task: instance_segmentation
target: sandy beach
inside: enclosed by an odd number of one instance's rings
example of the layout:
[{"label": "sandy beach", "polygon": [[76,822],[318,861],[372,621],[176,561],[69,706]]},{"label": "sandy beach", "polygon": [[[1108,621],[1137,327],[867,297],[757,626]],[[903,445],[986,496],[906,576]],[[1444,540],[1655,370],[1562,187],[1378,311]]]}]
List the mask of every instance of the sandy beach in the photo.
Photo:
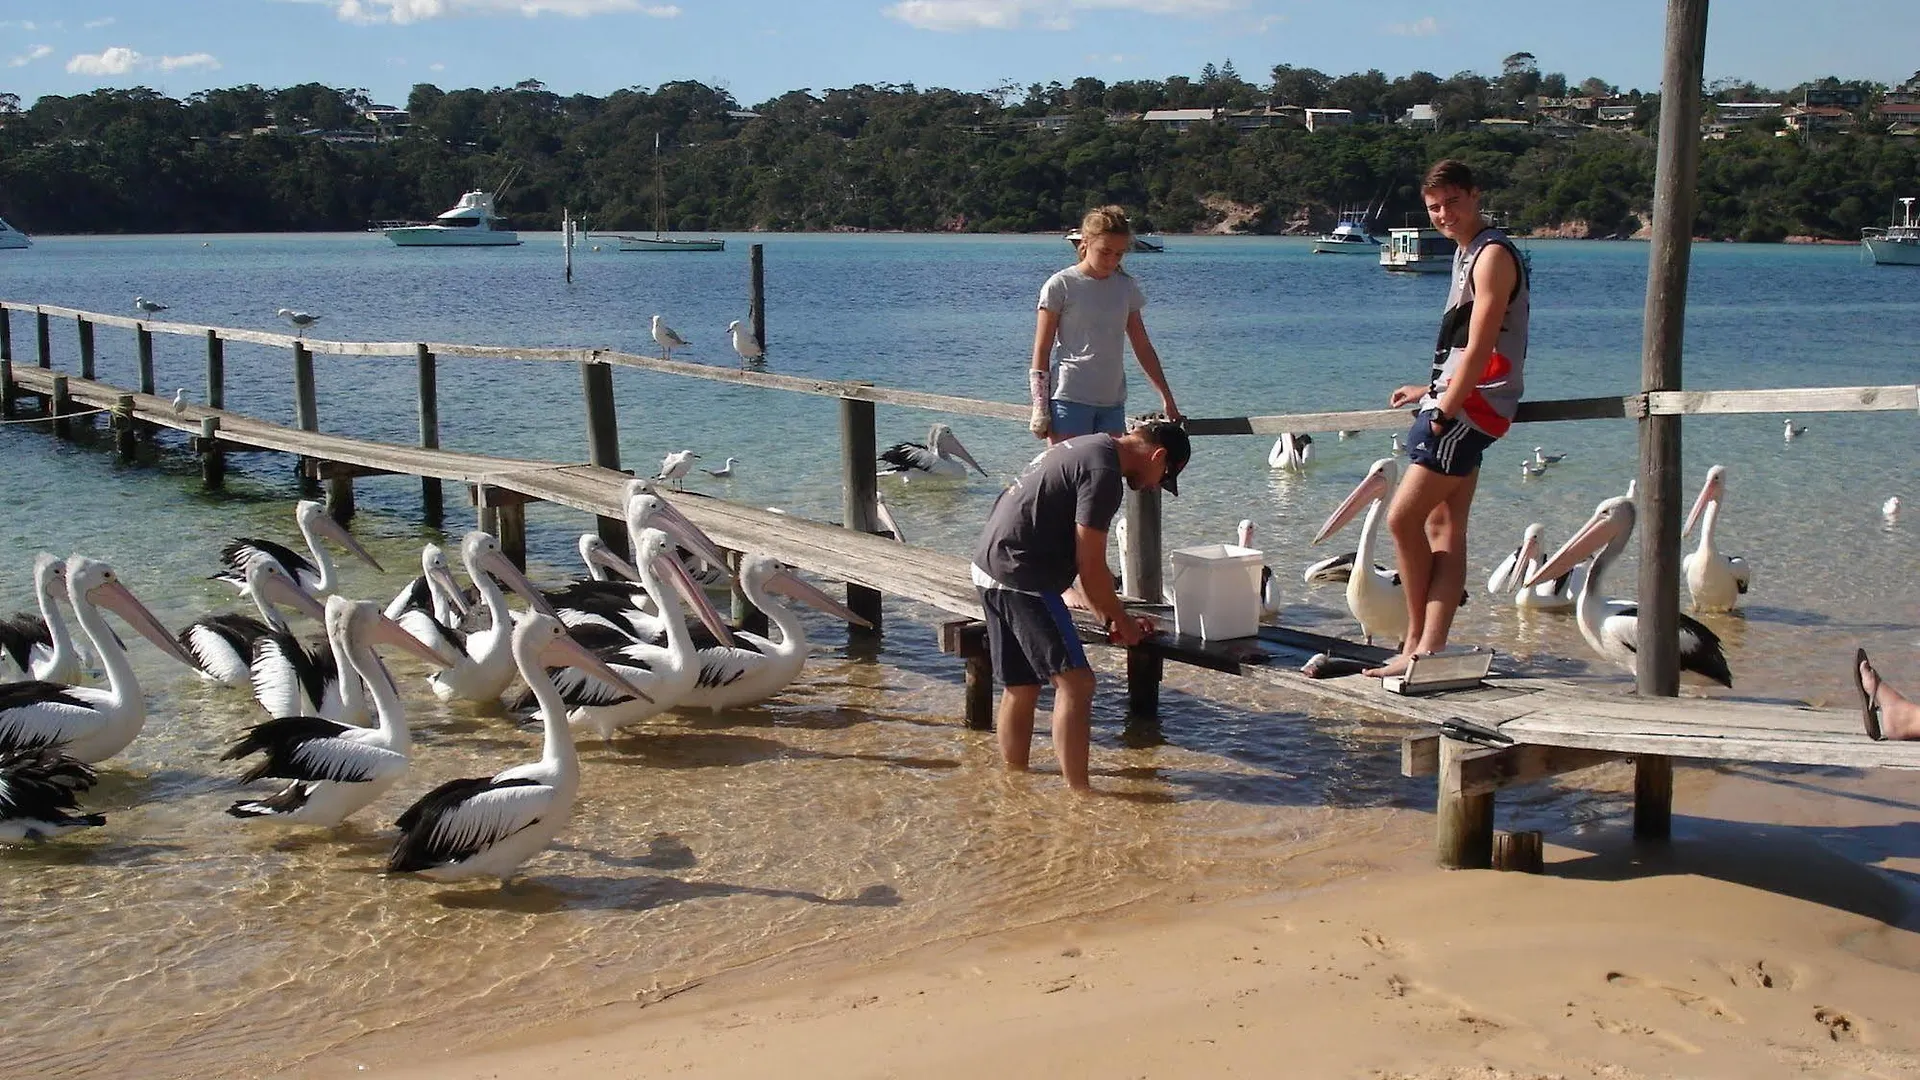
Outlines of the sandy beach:
[{"label": "sandy beach", "polygon": [[[345,1055],[302,1075],[406,1077],[942,1077],[1015,1076],[1160,1077],[1230,1075],[1466,1080],[1920,1076],[1920,936],[1905,928],[1919,854],[1905,838],[1916,805],[1905,775],[1682,769],[1674,843],[1636,848],[1620,822],[1550,834],[1545,875],[1432,869],[1414,813],[1365,852],[1330,849],[1313,856],[1329,865],[1379,861],[1326,887],[1227,902],[1175,895],[1104,917],[1046,924],[919,950],[861,970],[835,970],[830,962],[731,975],[503,1037],[486,1045],[378,1056]],[[1604,789],[1625,779],[1622,767],[1586,777]]]}]

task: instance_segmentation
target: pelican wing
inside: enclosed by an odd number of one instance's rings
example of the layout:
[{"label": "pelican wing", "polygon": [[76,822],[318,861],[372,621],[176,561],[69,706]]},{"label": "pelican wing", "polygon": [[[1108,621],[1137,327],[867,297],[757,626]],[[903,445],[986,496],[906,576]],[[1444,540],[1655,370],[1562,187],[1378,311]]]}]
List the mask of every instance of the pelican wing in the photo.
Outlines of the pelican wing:
[{"label": "pelican wing", "polygon": [[883,466],[881,473],[895,473],[909,471],[929,471],[937,457],[930,449],[920,443],[904,442],[893,445],[880,453],[877,458]]},{"label": "pelican wing", "polygon": [[0,620],[0,652],[11,658],[23,673],[30,672],[31,655],[34,645],[43,645],[51,649],[51,633],[44,621],[37,613],[21,612],[5,620]]},{"label": "pelican wing", "polygon": [[255,641],[250,668],[250,675],[255,698],[271,716],[279,717],[303,715],[319,707],[326,696],[326,676],[323,670],[320,654],[324,653],[326,669],[334,667],[331,652],[324,644],[311,651],[288,632],[271,632]]},{"label": "pelican wing", "polygon": [[701,651],[702,663],[696,686],[703,689],[715,689],[731,685],[746,676],[754,666],[766,658],[758,652],[734,648],[715,648]]},{"label": "pelican wing", "polygon": [[264,558],[279,563],[293,579],[306,585],[309,579],[317,580],[320,572],[306,557],[281,544],[268,540],[253,538],[237,538],[221,550],[221,559],[232,575],[217,575],[224,580],[238,579],[244,584],[244,570],[256,560]]},{"label": "pelican wing", "polygon": [[281,717],[254,726],[222,756],[221,760],[234,760],[261,752],[266,756],[241,777],[242,783],[269,777],[299,781],[366,782],[402,772],[407,768],[407,756],[382,747],[370,745],[352,736],[369,730],[315,717]]},{"label": "pelican wing", "polygon": [[404,629],[430,647],[445,652],[457,654],[464,653],[467,639],[469,635],[436,619],[429,611],[414,609],[405,611],[395,620]]},{"label": "pelican wing", "polygon": [[0,820],[24,818],[41,819],[57,818],[63,811],[77,809],[76,795],[93,787],[97,776],[92,768],[49,747],[0,753]]},{"label": "pelican wing", "polygon": [[416,575],[394,596],[385,609],[386,616],[397,621],[401,615],[409,611],[432,612],[432,595],[430,586],[425,575]]},{"label": "pelican wing", "polygon": [[426,794],[395,821],[403,833],[387,863],[388,872],[407,872],[464,860],[540,821],[552,803],[555,789],[534,780],[485,778],[452,780]]},{"label": "pelican wing", "polygon": [[30,680],[0,685],[0,751],[27,750],[69,742],[87,728],[98,723],[101,718],[89,699],[63,684]]}]

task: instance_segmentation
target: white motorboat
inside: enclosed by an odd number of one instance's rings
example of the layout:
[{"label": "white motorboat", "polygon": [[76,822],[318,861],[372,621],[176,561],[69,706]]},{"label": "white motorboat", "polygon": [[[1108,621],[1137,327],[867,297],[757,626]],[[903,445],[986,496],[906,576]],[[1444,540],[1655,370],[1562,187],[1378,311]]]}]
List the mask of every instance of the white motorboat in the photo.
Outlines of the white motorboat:
[{"label": "white motorboat", "polygon": [[9,249],[24,249],[32,246],[32,240],[23,233],[9,225],[4,219],[0,219],[0,250]]},{"label": "white motorboat", "polygon": [[1868,228],[1862,230],[1862,244],[1876,265],[1920,265],[1920,213],[1915,212],[1916,197],[1899,198],[1900,209],[1886,228]]},{"label": "white motorboat", "polygon": [[1332,231],[1315,239],[1311,250],[1316,254],[1373,254],[1381,251],[1381,242],[1371,235],[1364,220],[1351,215],[1343,215]]},{"label": "white motorboat", "polygon": [[[1149,234],[1135,234],[1130,251],[1137,253],[1161,253],[1165,251],[1164,241],[1159,237]],[[1081,231],[1077,227],[1066,234],[1065,239],[1078,251],[1082,238]]]},{"label": "white motorboat", "polygon": [[439,215],[430,223],[394,226],[381,230],[396,246],[513,246],[521,243],[517,233],[506,227],[506,221],[495,211],[495,195],[478,189],[463,194],[455,206]]},{"label": "white motorboat", "polygon": [[1388,271],[1425,273],[1450,273],[1457,245],[1436,229],[1429,227],[1407,226],[1389,229],[1389,242],[1380,249],[1379,264]]}]

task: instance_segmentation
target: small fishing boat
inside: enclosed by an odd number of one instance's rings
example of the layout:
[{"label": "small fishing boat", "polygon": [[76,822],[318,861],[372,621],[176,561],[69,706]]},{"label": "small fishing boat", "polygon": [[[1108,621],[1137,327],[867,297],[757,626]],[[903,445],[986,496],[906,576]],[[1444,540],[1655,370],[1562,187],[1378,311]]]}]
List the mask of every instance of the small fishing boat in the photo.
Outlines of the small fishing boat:
[{"label": "small fishing boat", "polygon": [[1418,273],[1449,273],[1452,269],[1453,257],[1457,248],[1456,243],[1436,229],[1424,226],[1406,226],[1389,229],[1389,242],[1378,250],[1380,265],[1388,271]]},{"label": "small fishing boat", "polygon": [[464,193],[453,207],[441,213],[430,223],[400,225],[383,228],[384,235],[397,246],[516,246],[522,243],[516,232],[507,227],[505,219],[496,212],[496,194],[474,190]]},{"label": "small fishing boat", "polygon": [[1316,254],[1373,254],[1381,251],[1381,242],[1371,235],[1366,220],[1356,215],[1343,214],[1333,230],[1316,238],[1311,249]]},{"label": "small fishing boat", "polygon": [[1899,200],[1900,208],[1885,228],[1873,227],[1861,230],[1863,246],[1876,265],[1920,265],[1920,212],[1916,212],[1916,197],[1904,197]]},{"label": "small fishing boat", "polygon": [[4,219],[0,219],[0,250],[13,249],[24,249],[32,246],[32,240],[24,234],[7,223]]}]

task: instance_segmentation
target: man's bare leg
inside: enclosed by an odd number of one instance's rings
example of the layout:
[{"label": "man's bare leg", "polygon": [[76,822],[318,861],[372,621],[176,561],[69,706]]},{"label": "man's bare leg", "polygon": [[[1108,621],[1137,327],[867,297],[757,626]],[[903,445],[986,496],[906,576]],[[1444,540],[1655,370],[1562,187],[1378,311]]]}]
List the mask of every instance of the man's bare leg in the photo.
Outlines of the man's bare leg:
[{"label": "man's bare leg", "polygon": [[1042,687],[1035,685],[1007,686],[1003,691],[996,717],[996,733],[1002,755],[1008,770],[1024,772],[1029,768],[1031,741],[1037,703]]},{"label": "man's bare leg", "polygon": [[1409,615],[1408,630],[1399,654],[1385,664],[1365,671],[1366,676],[1379,677],[1403,674],[1425,633],[1427,609],[1435,568],[1434,550],[1427,533],[1429,516],[1471,477],[1451,477],[1420,465],[1411,466],[1400,483],[1388,512],[1388,525],[1395,542],[1396,556]]},{"label": "man's bare leg", "polygon": [[1860,665],[1861,684],[1870,696],[1874,696],[1879,708],[1880,728],[1883,737],[1890,740],[1907,740],[1920,739],[1920,706],[1897,691],[1878,676],[1877,670],[1868,662]]},{"label": "man's bare leg", "polygon": [[1052,735],[1054,750],[1064,778],[1073,790],[1089,791],[1090,712],[1095,683],[1093,672],[1088,668],[1075,668],[1055,675],[1052,679],[1055,693],[1052,720]]},{"label": "man's bare leg", "polygon": [[1422,634],[1418,640],[1417,653],[1435,653],[1444,649],[1466,585],[1467,570],[1466,541],[1469,514],[1477,485],[1478,470],[1461,479],[1457,488],[1430,513],[1428,539],[1434,553]]}]

